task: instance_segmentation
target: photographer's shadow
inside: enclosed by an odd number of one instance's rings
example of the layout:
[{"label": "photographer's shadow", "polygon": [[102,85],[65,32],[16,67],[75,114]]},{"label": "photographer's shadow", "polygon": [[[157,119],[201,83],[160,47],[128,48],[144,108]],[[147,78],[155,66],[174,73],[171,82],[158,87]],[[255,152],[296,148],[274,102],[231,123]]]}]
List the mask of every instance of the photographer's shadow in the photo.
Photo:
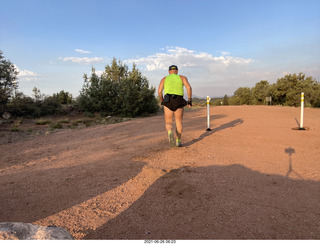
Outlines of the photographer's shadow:
[{"label": "photographer's shadow", "polygon": [[225,124],[220,125],[219,127],[215,128],[210,131],[206,131],[197,138],[183,144],[183,147],[187,147],[193,145],[193,144],[198,142],[202,140],[206,137],[209,136],[218,131],[237,126],[243,123],[244,122],[243,119],[240,118],[229,122]]}]

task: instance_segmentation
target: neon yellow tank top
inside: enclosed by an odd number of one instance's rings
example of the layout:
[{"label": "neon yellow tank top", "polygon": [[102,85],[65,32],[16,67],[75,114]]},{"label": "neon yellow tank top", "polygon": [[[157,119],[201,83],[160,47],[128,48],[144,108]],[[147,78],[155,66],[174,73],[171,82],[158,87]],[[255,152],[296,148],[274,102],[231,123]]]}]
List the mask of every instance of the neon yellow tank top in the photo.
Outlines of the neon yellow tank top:
[{"label": "neon yellow tank top", "polygon": [[167,76],[165,80],[164,85],[165,94],[170,94],[184,96],[183,83],[179,75],[175,74],[171,74]]}]

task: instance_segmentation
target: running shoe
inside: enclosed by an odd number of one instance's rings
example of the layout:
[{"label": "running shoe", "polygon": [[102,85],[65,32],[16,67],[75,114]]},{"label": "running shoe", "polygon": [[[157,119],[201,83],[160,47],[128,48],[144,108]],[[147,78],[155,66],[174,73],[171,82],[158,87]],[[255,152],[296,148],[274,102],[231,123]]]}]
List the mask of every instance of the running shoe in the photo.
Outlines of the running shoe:
[{"label": "running shoe", "polygon": [[182,146],[181,141],[182,140],[178,139],[176,141],[176,145],[177,147],[181,147]]},{"label": "running shoe", "polygon": [[174,135],[172,132],[173,131],[170,131],[168,132],[169,142],[171,146],[175,146],[175,142]]}]

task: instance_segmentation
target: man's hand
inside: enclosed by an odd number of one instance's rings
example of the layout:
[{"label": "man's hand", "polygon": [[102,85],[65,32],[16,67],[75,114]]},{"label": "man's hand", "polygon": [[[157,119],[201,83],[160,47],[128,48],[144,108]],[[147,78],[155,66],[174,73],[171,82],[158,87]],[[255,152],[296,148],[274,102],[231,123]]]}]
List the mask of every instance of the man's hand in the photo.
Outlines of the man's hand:
[{"label": "man's hand", "polygon": [[192,107],[192,98],[189,98],[187,103],[189,108]]}]

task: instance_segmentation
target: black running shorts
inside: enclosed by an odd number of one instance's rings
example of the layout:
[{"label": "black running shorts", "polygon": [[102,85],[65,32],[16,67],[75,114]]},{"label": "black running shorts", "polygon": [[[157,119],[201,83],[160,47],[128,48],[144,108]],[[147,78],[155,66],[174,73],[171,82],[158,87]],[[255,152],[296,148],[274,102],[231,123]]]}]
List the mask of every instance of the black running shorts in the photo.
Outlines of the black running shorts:
[{"label": "black running shorts", "polygon": [[165,100],[160,104],[166,106],[168,108],[172,111],[175,111],[179,108],[181,108],[187,105],[187,101],[183,98],[183,96],[176,95],[166,94],[167,97],[167,95],[169,96],[169,100],[167,103],[166,99],[167,101],[166,97]]}]

